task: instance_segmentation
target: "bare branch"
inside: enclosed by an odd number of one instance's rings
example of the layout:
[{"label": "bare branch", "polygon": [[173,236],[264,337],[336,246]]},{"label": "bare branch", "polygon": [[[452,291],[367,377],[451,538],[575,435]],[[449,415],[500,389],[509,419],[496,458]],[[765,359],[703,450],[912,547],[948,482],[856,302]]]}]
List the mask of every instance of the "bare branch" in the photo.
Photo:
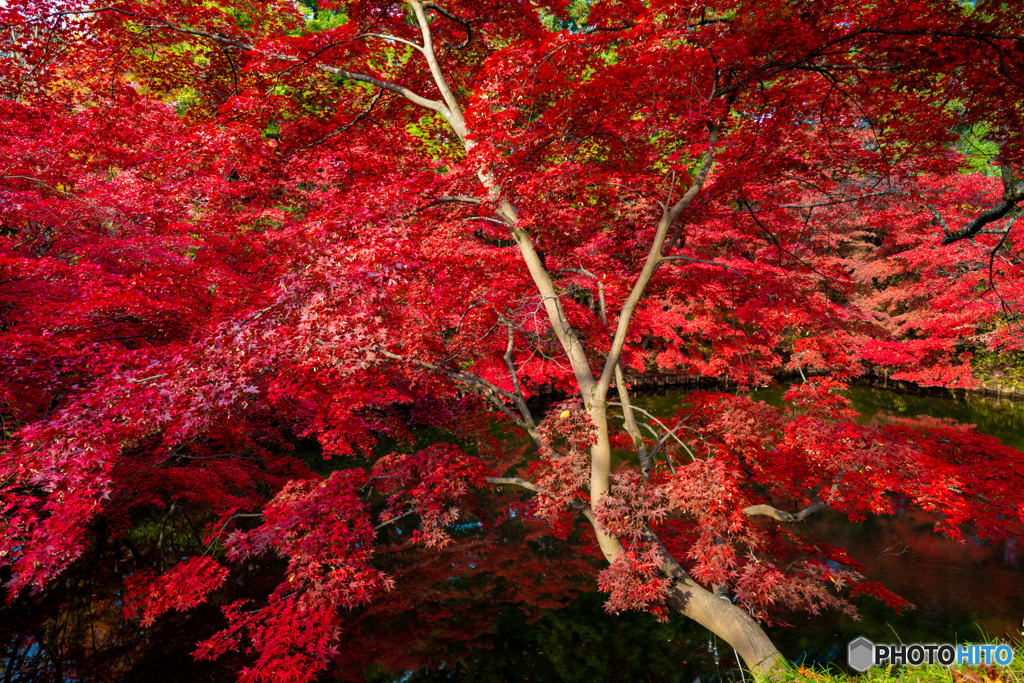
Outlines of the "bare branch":
[{"label": "bare branch", "polygon": [[460,138],[465,139],[466,135],[466,129],[460,105],[449,87],[440,67],[434,50],[432,33],[424,9],[424,5],[417,0],[409,0],[418,22],[423,40],[423,47],[422,52],[425,57],[436,87],[440,93],[446,107],[442,113],[452,126],[453,130]]},{"label": "bare branch", "polygon": [[492,484],[505,485],[516,485],[534,492],[542,493],[545,491],[529,481],[516,477],[505,478],[491,477],[485,477],[485,481]]},{"label": "bare branch", "polygon": [[928,204],[923,205],[929,209],[942,229],[943,229],[944,235],[949,236],[952,232],[949,228],[947,224],[941,214],[932,206]]},{"label": "bare branch", "polygon": [[994,261],[998,251],[1002,248],[1009,236],[1013,225],[1022,214],[1018,214],[1009,221],[1006,227],[1002,232],[1002,236],[998,243],[990,250],[989,257],[989,268],[988,289],[985,291],[991,291],[995,292],[1001,303],[1004,313],[1010,314],[1010,310],[1005,301],[995,286],[994,275]]},{"label": "bare branch", "polygon": [[544,443],[535,427],[511,411],[502,399],[507,400],[518,406],[515,395],[500,388],[477,375],[463,371],[450,370],[439,365],[422,360],[404,357],[385,350],[377,350],[380,354],[390,359],[403,362],[407,362],[444,375],[453,380],[461,383],[472,388],[486,398],[517,426],[528,434],[535,443],[542,451],[554,451]]},{"label": "bare branch", "polygon": [[957,38],[984,43],[997,50],[999,58],[1000,72],[1008,79],[1020,87],[1024,88],[1023,84],[1014,79],[1006,72],[1002,51],[991,41],[1002,40],[1024,42],[1024,37],[1005,34],[975,33],[958,31],[885,29],[871,26],[859,28],[825,42],[797,59],[787,62],[771,61],[754,70],[746,77],[715,90],[712,94],[712,98],[721,97],[742,89],[754,81],[765,81],[787,70],[799,68],[827,54],[835,46],[863,35],[883,35],[904,37],[915,36],[928,36]]},{"label": "bare branch", "polygon": [[153,375],[148,377],[137,379],[131,378],[127,378],[126,381],[131,383],[138,384],[152,380],[161,378],[167,375],[167,373],[160,373],[162,374]]},{"label": "bare branch", "polygon": [[600,186],[608,186],[619,187],[639,195],[649,197],[655,200],[664,211],[668,210],[666,204],[653,194],[639,190],[623,184],[615,182],[597,182],[588,184],[587,187]]},{"label": "bare branch", "polygon": [[374,531],[378,531],[386,527],[412,515],[416,514],[416,511],[413,509],[400,514],[385,521],[379,524],[374,527]]},{"label": "bare branch", "polygon": [[508,324],[508,339],[506,351],[503,358],[510,373],[514,391],[515,402],[524,421],[532,427],[536,426],[534,419],[525,399],[522,394],[517,370],[514,358],[514,331],[512,326]]},{"label": "bare branch", "polygon": [[702,162],[695,175],[687,191],[672,207],[667,216],[668,227],[677,220],[679,216],[690,204],[701,189],[711,169],[714,159],[714,150],[719,138],[720,128],[714,124],[709,124],[708,148],[703,157]]},{"label": "bare branch", "polygon": [[881,191],[839,199],[830,200],[818,203],[781,205],[777,208],[784,209],[793,209],[814,208],[835,206],[837,205],[861,201],[873,197],[891,195],[891,190],[883,190]]},{"label": "bare branch", "polygon": [[207,38],[225,45],[229,45],[244,50],[249,51],[255,48],[251,45],[240,41],[234,40],[222,35],[183,27],[173,24],[163,19],[151,17],[140,16],[135,13],[116,7],[105,6],[93,9],[58,11],[41,16],[40,19],[59,16],[79,15],[109,12],[119,14],[143,21],[157,23],[163,28],[184,34]]},{"label": "bare branch", "polygon": [[378,38],[383,40],[399,42],[409,46],[423,54],[423,47],[415,43],[398,37],[385,34],[371,33],[366,33],[356,36],[356,39],[360,39],[370,37]]},{"label": "bare branch", "polygon": [[983,213],[971,221],[963,228],[954,232],[947,232],[939,244],[945,246],[972,237],[978,233],[987,224],[1005,217],[1016,205],[1018,201],[1002,201],[995,207]]},{"label": "bare branch", "polygon": [[346,125],[313,142],[307,144],[297,150],[296,153],[323,142],[336,135],[346,132],[359,122],[368,117],[376,105],[385,89],[378,89],[376,93],[371,100],[369,106]]},{"label": "bare branch", "polygon": [[[413,103],[446,116],[450,113],[443,103],[423,97],[409,89],[399,85],[383,81],[367,75],[349,71],[324,64],[318,63],[316,69],[351,80],[370,84],[382,89],[388,90],[404,97]],[[290,61],[298,58],[279,56],[278,58]]]},{"label": "bare branch", "polygon": [[[516,477],[485,477],[484,479],[489,483],[500,485],[513,485],[518,486],[542,495],[548,495],[546,491],[535,484],[526,480]],[[584,514],[591,523],[595,523],[589,509],[579,501],[571,500],[567,502],[570,507]]]},{"label": "bare branch", "polygon": [[481,200],[477,198],[465,196],[443,196],[435,199],[433,203],[457,203],[480,204]]},{"label": "bare branch", "polygon": [[[660,450],[662,450],[670,437],[675,438],[675,433],[690,419],[687,417],[679,420],[673,428],[659,438],[654,449],[651,451],[651,461],[655,460]],[[680,443],[693,462],[697,459],[695,454],[684,441]],[[675,474],[674,468],[666,450],[665,460],[673,474]]]},{"label": "bare branch", "polygon": [[[680,439],[675,433],[686,420],[682,420],[675,428],[670,429],[657,417],[645,410],[636,406],[631,406],[631,409],[639,412],[647,416],[665,430],[666,435],[659,439],[659,446],[663,439],[667,439],[669,435],[676,440],[688,453],[692,460],[696,458],[687,444]],[[619,402],[609,401],[608,404],[623,407],[623,404]],[[652,428],[652,433],[657,434]]]},{"label": "bare branch", "polygon": [[739,276],[744,279],[747,279],[747,276],[732,268],[723,264],[682,255],[672,255],[662,257],[663,261],[681,260],[709,265],[725,269]]},{"label": "bare branch", "polygon": [[[141,16],[123,9],[112,7],[103,7],[89,10],[68,11],[51,13],[47,16],[73,15],[106,12],[112,12],[155,24],[159,27],[180,33],[205,38],[226,46],[230,46],[245,51],[257,51],[254,45],[219,34],[180,26],[159,18]],[[368,75],[349,71],[328,65],[317,63],[316,68],[323,72],[344,77],[350,80],[367,83],[403,96],[415,104],[436,112],[448,118],[452,115],[444,103],[423,97],[409,89],[393,83],[386,82]],[[304,59],[293,55],[277,54],[267,55],[274,59],[301,64],[307,63],[317,56],[319,52],[312,57]],[[367,36],[374,36],[407,43],[423,52],[424,48],[395,37],[378,34],[363,34]],[[428,58],[436,63],[431,54]],[[461,122],[461,113],[457,118]]]}]

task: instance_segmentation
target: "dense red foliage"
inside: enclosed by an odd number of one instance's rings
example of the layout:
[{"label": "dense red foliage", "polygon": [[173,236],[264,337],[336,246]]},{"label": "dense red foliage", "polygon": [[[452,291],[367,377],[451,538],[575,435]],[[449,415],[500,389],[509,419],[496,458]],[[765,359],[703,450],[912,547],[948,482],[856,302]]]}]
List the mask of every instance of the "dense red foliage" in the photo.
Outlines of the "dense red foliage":
[{"label": "dense red foliage", "polygon": [[[0,559],[12,615],[85,566],[111,565],[112,603],[145,626],[209,600],[223,604],[227,622],[199,646],[198,657],[231,657],[247,681],[310,680],[340,655],[359,662],[360,620],[439,604],[450,576],[491,576],[495,599],[555,604],[587,563],[535,549],[586,528],[607,564],[597,578],[613,609],[679,610],[731,640],[781,609],[854,609],[846,598],[861,591],[899,605],[881,586],[861,584],[858,562],[791,524],[827,507],[860,519],[916,507],[932,512],[942,533],[998,538],[1020,532],[1023,455],[963,427],[861,426],[837,391],[872,367],[924,385],[970,387],[972,352],[1021,348],[1022,248],[1012,229],[1024,191],[1022,16],[1006,3],[939,0],[624,0],[576,1],[112,2],[9,0],[0,7],[0,415]],[[695,394],[664,424],[630,408],[628,378],[647,372],[704,374],[752,388],[788,371],[804,376],[780,410],[736,395]],[[527,400],[550,383],[570,397],[541,417]],[[734,644],[752,667],[772,660],[767,638]],[[707,602],[721,613],[687,611],[716,589],[735,600]],[[296,451],[316,438],[326,462]],[[530,449],[501,435],[509,429],[533,440]],[[387,665],[413,665],[391,653]]]}]

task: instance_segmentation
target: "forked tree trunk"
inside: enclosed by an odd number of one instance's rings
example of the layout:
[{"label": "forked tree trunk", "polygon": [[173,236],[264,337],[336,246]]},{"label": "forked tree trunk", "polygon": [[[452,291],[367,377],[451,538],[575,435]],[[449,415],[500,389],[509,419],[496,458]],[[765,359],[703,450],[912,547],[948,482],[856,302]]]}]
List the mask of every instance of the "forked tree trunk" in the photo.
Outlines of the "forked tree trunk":
[{"label": "forked tree trunk", "polygon": [[[498,203],[497,215],[507,224],[535,284],[553,329],[573,369],[581,395],[598,431],[598,440],[592,449],[590,489],[591,501],[597,501],[610,490],[611,457],[606,410],[607,391],[624,345],[632,315],[656,269],[663,258],[661,253],[668,231],[700,191],[712,165],[715,147],[721,131],[720,126],[709,123],[708,147],[686,192],[671,206],[665,205],[656,233],[637,281],[622,307],[604,369],[599,378],[594,377],[589,359],[562,307],[559,294],[527,231],[521,230],[516,210],[504,196],[500,185],[489,169],[479,169],[477,174],[490,199]],[[781,660],[781,656],[760,627],[743,610],[719,598],[694,582],[677,563],[666,555],[666,565],[663,569],[674,581],[668,597],[671,606],[709,629],[735,648],[751,670],[758,674],[771,671]],[[419,105],[442,115],[462,142],[467,155],[473,148],[460,105],[446,81],[435,54],[430,26],[422,0],[409,0],[423,37],[422,52],[443,101],[428,100],[408,90],[364,76],[320,65],[323,69],[394,91]],[[606,558],[612,562],[622,550],[621,542],[601,530],[592,515],[588,515]]]}]

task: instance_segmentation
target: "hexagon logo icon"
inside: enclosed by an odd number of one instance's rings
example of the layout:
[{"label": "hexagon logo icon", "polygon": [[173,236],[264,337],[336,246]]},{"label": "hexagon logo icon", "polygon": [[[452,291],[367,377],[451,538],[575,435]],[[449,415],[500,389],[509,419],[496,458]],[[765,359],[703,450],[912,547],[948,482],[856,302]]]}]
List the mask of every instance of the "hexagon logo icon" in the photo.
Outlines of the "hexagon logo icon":
[{"label": "hexagon logo icon", "polygon": [[848,650],[848,663],[851,668],[858,672],[864,672],[874,664],[874,644],[862,636],[849,643]]}]

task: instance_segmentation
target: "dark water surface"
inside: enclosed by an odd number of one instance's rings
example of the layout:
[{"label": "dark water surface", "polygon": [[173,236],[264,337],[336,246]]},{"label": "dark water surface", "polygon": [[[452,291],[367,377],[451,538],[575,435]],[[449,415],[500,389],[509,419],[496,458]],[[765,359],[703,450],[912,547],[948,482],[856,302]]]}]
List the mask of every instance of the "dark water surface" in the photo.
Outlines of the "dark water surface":
[{"label": "dark water surface", "polygon": [[[845,664],[845,647],[849,640],[862,635],[876,642],[950,642],[996,638],[1020,640],[1024,633],[1024,563],[1018,541],[1009,540],[994,544],[968,538],[966,544],[952,541],[934,532],[932,516],[922,513],[907,513],[892,517],[878,517],[853,525],[842,514],[827,513],[809,519],[807,524],[816,536],[845,549],[866,567],[866,579],[881,582],[916,607],[899,614],[871,599],[858,600],[861,619],[857,621],[832,612],[812,618],[790,617],[791,628],[771,630],[772,639],[785,655],[795,661]],[[984,400],[961,401],[950,398],[908,395],[876,388],[854,387],[846,392],[864,423],[884,421],[888,418],[924,416],[953,419],[1024,450],[1024,405]],[[669,414],[683,397],[682,393],[643,397],[638,401],[653,414]],[[784,388],[756,392],[756,398],[780,406]]]},{"label": "dark water surface", "polygon": [[[1024,627],[1024,566],[1016,540],[991,544],[972,539],[960,544],[935,534],[931,517],[919,512],[851,524],[842,515],[826,512],[807,521],[815,535],[846,550],[866,567],[867,580],[880,581],[916,607],[901,614],[868,597],[857,598],[861,619],[857,621],[833,612],[813,617],[790,615],[790,627],[769,629],[772,639],[788,659],[798,662],[844,666],[847,642],[862,635],[876,642],[951,642],[1001,638],[1021,640]],[[544,610],[539,617],[528,617],[516,609],[503,610],[493,632],[481,634],[477,650],[439,669],[409,672],[398,681],[525,681],[578,682],[619,681],[693,683],[698,676],[702,681],[741,680],[733,651],[694,623],[677,616],[662,624],[642,612],[611,616],[602,609],[604,594],[587,592],[560,610]],[[954,419],[1024,450],[1024,405],[906,395],[880,389],[857,387],[847,393],[864,422],[919,416]],[[637,397],[637,405],[662,417],[674,412],[687,395],[682,391]],[[755,398],[779,405],[785,388],[755,393]]]}]

